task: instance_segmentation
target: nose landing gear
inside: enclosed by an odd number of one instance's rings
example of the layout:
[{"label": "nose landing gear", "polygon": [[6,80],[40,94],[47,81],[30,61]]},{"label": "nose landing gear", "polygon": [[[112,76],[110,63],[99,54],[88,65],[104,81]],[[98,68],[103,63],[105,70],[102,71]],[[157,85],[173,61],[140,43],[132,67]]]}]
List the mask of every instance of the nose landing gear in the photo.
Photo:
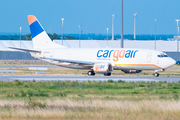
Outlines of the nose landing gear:
[{"label": "nose landing gear", "polygon": [[93,71],[88,71],[87,75],[88,74],[90,76],[94,76],[95,74],[95,72]]},{"label": "nose landing gear", "polygon": [[154,75],[155,77],[159,77],[159,73],[157,71]]},{"label": "nose landing gear", "polygon": [[157,72],[162,72],[166,70],[164,69],[158,69],[156,70],[155,71],[154,77],[155,75],[155,77],[159,77],[160,74]]}]

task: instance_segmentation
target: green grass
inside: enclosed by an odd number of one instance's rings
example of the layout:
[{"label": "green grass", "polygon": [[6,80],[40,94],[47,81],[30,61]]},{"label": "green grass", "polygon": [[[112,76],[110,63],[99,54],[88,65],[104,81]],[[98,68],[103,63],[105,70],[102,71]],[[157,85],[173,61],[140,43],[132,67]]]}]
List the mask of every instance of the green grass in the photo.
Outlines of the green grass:
[{"label": "green grass", "polygon": [[[81,98],[85,98],[94,95],[93,99],[97,98],[104,99],[108,96],[112,99],[112,98],[117,100],[122,98],[123,95],[123,99],[127,99],[132,98],[136,100],[148,99],[153,98],[152,96],[155,96],[155,98],[162,99],[175,99],[175,100],[179,99],[180,87],[180,82],[175,83],[157,82],[125,82],[121,80],[120,80],[116,82],[112,80],[110,80],[106,82],[101,82],[92,81],[94,82],[88,81],[89,82],[67,81],[47,81],[49,82],[23,81],[16,80],[13,82],[5,82],[1,81],[0,84],[0,95],[1,99],[6,98],[12,99],[25,98],[31,97],[35,99],[36,98],[45,99],[43,98],[56,97],[69,97],[67,96],[73,97],[78,99]],[[138,99],[137,98],[137,96],[141,96]],[[162,97],[165,96],[167,97]]]},{"label": "green grass", "polygon": [[65,119],[124,119],[135,119],[144,120],[144,118],[151,119],[180,119],[179,115],[180,111],[178,106],[180,102],[179,101],[180,87],[180,82],[175,83],[159,82],[127,82],[120,80],[116,82],[112,80],[108,80],[107,82],[102,82],[90,81],[86,82],[70,81],[49,81],[45,82],[27,81],[22,81],[16,80],[13,82],[0,82],[0,114],[1,118],[14,119],[58,119],[56,118]]}]

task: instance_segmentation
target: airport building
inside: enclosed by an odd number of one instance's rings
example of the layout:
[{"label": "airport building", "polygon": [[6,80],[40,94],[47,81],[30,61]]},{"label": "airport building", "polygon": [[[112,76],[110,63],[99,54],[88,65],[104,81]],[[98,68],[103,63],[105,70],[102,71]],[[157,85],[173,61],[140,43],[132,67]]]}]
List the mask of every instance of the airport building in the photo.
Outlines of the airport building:
[{"label": "airport building", "polygon": [[[20,48],[29,49],[33,49],[33,45],[32,41],[24,41],[4,40],[0,40],[0,60],[38,60],[34,58],[27,52],[24,52],[7,48],[10,47]],[[177,52],[177,42],[175,41],[159,41],[161,40],[156,41],[156,48],[155,45],[155,41],[147,41],[129,40],[125,40],[124,43],[124,48],[135,48],[150,49],[154,49],[165,52],[166,53],[171,57],[175,59],[176,61],[180,61],[180,52]],[[103,40],[63,40],[53,40],[58,44],[60,44],[70,48],[80,48],[78,47],[85,48],[120,48],[120,41],[118,40],[107,40],[109,41]]]}]

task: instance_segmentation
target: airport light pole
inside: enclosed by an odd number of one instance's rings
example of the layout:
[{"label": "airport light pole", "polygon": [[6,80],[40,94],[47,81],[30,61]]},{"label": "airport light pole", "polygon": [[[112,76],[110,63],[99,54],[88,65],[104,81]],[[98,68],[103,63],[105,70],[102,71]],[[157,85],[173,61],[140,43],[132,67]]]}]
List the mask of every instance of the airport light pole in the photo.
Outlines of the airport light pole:
[{"label": "airport light pole", "polygon": [[123,0],[121,0],[121,48],[123,48],[124,47],[123,42]]},{"label": "airport light pole", "polygon": [[21,31],[22,27],[20,27],[20,49],[21,47]]},{"label": "airport light pole", "polygon": [[179,52],[179,28],[178,23],[180,20],[180,19],[176,19],[177,23],[177,52]]},{"label": "airport light pole", "polygon": [[107,49],[108,47],[108,29],[110,28],[107,28]]},{"label": "airport light pole", "polygon": [[136,40],[136,18],[137,14],[135,12],[134,17],[134,40]]},{"label": "airport light pole", "polygon": [[115,14],[113,14],[112,17],[112,40],[114,40],[114,20]]},{"label": "airport light pole", "polygon": [[61,18],[62,22],[62,46],[63,44],[63,26],[64,18]]},{"label": "airport light pole", "polygon": [[177,39],[177,52],[179,52],[179,26],[178,26]]},{"label": "airport light pole", "polygon": [[155,51],[156,49],[156,23],[157,19],[153,19],[155,20]]},{"label": "airport light pole", "polygon": [[81,25],[77,25],[79,26],[79,49],[81,47],[80,44],[80,29]]},{"label": "airport light pole", "polygon": [[180,26],[178,26],[178,30],[177,34],[178,32],[177,37],[177,52],[179,52],[179,28]]}]

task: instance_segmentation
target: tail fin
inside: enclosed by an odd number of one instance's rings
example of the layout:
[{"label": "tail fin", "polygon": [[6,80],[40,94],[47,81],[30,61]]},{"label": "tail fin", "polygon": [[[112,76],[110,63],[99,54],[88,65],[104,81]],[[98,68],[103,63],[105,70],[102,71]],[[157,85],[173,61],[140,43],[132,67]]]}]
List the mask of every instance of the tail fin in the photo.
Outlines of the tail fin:
[{"label": "tail fin", "polygon": [[47,34],[44,29],[34,15],[28,15],[28,19],[31,33],[33,44],[33,45],[35,49],[48,48],[66,48],[66,47],[55,43],[51,41],[51,40]]}]

